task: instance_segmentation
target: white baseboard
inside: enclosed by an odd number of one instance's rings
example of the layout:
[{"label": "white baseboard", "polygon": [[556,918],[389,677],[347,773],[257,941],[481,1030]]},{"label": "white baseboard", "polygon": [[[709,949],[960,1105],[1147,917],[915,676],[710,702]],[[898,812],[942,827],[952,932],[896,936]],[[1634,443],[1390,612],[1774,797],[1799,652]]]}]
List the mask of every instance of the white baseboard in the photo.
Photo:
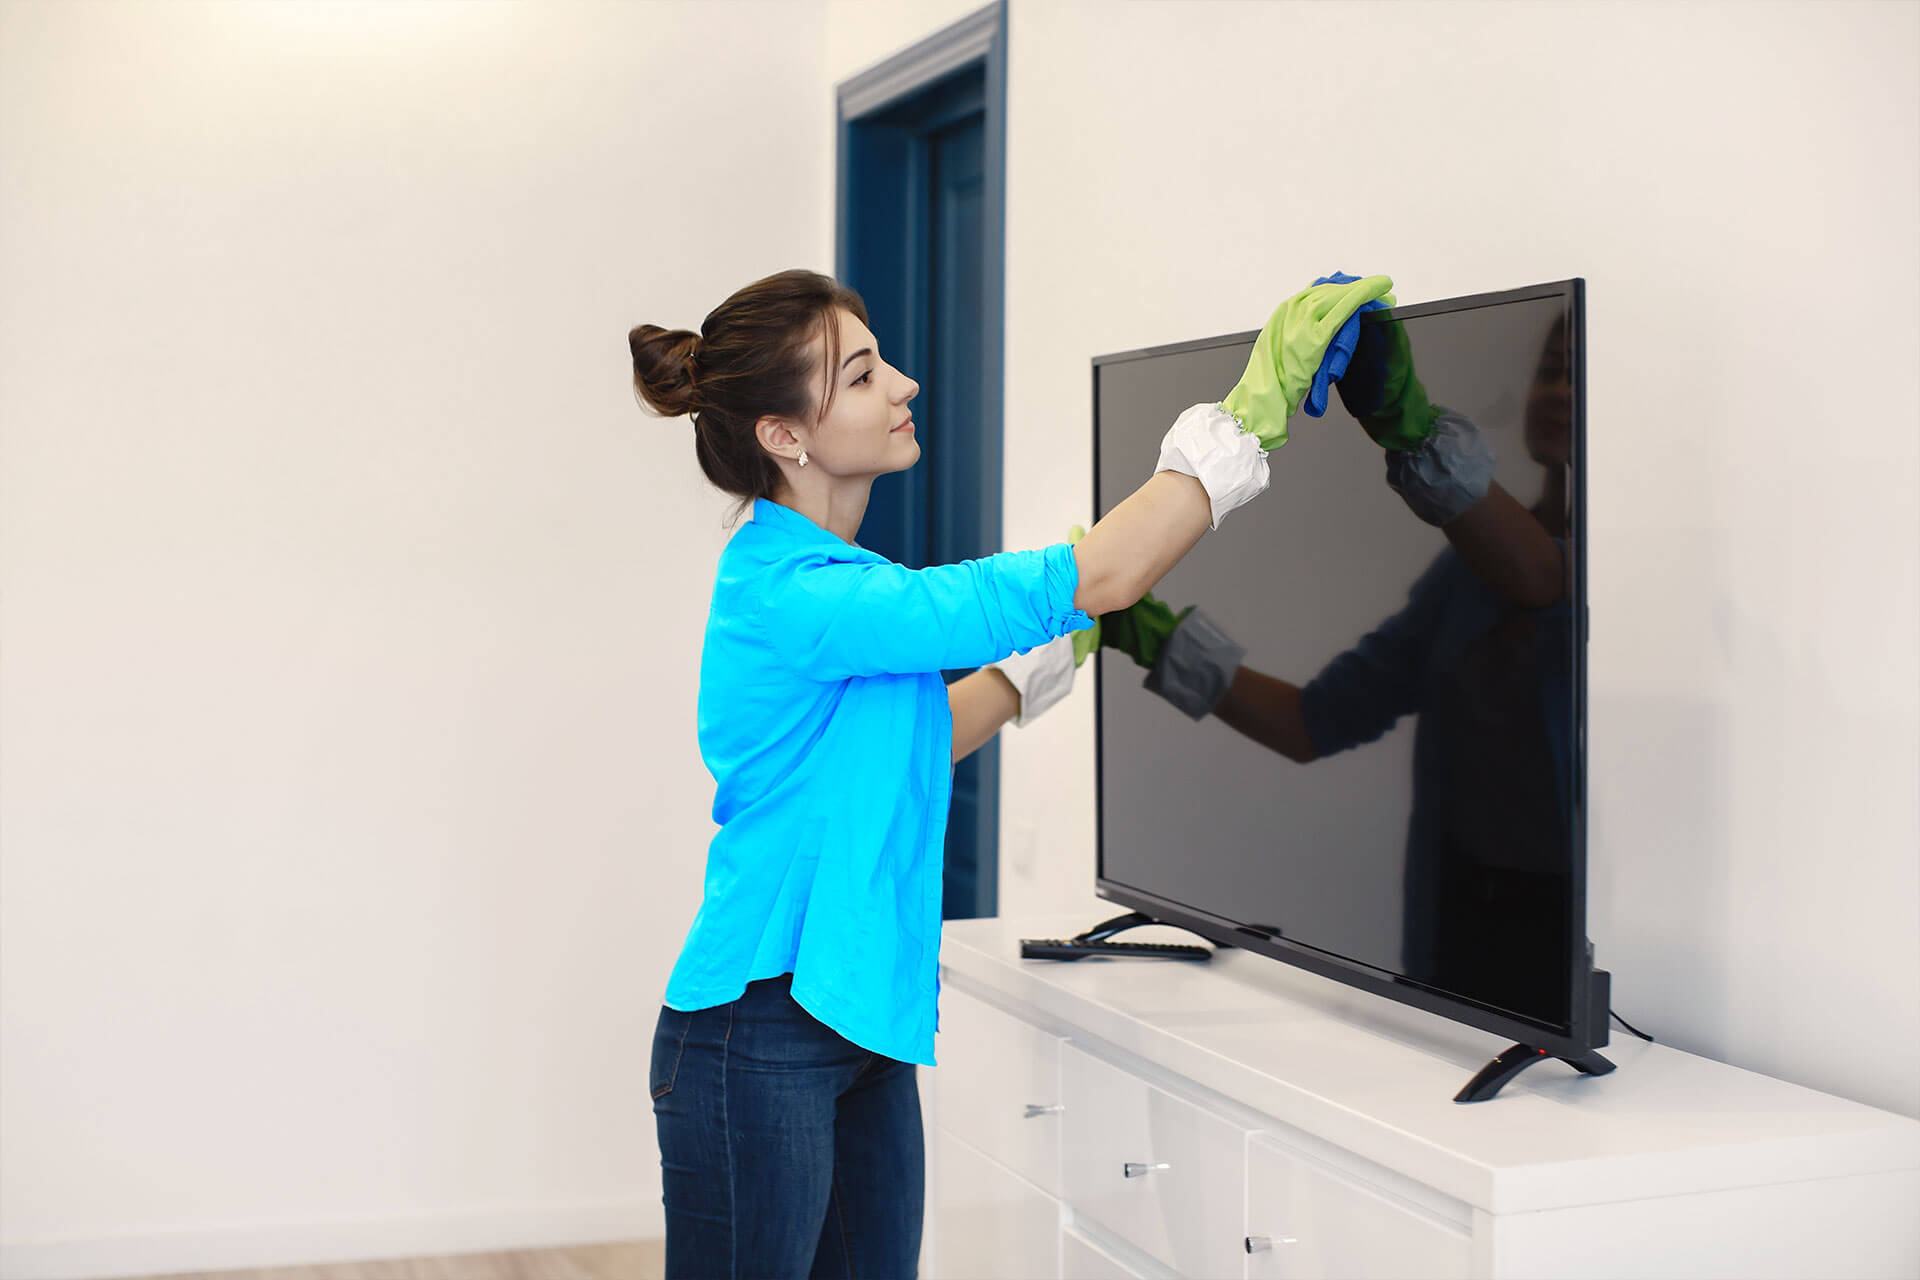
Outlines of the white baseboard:
[{"label": "white baseboard", "polygon": [[664,1237],[664,1207],[656,1197],[590,1204],[533,1208],[504,1207],[393,1218],[238,1227],[216,1226],[62,1239],[0,1240],[0,1278],[7,1280],[93,1280],[183,1272],[330,1264],[518,1249],[553,1248]]}]

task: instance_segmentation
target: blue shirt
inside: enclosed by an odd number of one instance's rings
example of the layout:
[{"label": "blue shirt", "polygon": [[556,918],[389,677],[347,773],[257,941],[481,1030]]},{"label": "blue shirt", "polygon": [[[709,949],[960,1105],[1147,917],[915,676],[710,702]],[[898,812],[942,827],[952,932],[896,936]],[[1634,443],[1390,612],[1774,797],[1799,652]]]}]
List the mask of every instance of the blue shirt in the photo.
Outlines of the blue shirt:
[{"label": "blue shirt", "polygon": [[720,555],[701,663],[697,732],[702,755],[717,784],[703,897],[665,991],[667,1006],[689,1012],[737,999],[750,981],[793,973],[792,997],[814,1017],[862,1048],[904,1061],[934,1066],[945,832],[953,779],[951,710],[942,670],[985,665],[1095,623],[1072,603],[1079,584],[1077,561],[1068,543],[913,570],[838,537],[789,507],[760,498]]}]

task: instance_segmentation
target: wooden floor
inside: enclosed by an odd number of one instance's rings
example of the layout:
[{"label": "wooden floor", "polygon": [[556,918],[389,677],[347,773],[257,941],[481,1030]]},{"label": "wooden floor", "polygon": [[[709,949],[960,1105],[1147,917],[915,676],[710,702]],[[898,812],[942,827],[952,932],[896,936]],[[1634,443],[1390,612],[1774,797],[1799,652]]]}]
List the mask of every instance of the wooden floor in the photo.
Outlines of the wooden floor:
[{"label": "wooden floor", "polygon": [[510,1251],[336,1264],[168,1274],[138,1280],[664,1280],[664,1240],[651,1240],[550,1249]]}]

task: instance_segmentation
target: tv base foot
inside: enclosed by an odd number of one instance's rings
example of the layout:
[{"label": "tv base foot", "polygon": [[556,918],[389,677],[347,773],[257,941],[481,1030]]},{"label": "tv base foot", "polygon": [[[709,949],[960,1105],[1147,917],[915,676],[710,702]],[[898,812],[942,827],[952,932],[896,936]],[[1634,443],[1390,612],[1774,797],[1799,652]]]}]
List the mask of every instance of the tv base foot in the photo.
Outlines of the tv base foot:
[{"label": "tv base foot", "polygon": [[1025,959],[1075,960],[1090,956],[1140,956],[1152,958],[1207,960],[1213,953],[1213,949],[1194,945],[1167,944],[1113,941],[1113,935],[1132,928],[1159,923],[1146,913],[1135,911],[1105,921],[1069,939],[1021,938],[1021,956]]},{"label": "tv base foot", "polygon": [[[1534,1063],[1554,1058],[1548,1051],[1523,1044],[1515,1044],[1484,1066],[1454,1098],[1457,1103],[1479,1102],[1493,1098],[1505,1084]],[[1558,1058],[1585,1075],[1594,1076],[1605,1074],[1615,1069],[1615,1065],[1597,1052],[1589,1052],[1582,1055]]]}]

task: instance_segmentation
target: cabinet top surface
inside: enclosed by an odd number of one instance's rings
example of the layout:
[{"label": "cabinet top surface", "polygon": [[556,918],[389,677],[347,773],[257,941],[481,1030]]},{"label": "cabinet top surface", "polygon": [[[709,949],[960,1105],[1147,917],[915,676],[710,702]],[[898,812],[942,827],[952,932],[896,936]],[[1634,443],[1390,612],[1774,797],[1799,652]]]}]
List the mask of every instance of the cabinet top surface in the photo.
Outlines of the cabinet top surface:
[{"label": "cabinet top surface", "polygon": [[[1020,938],[1070,936],[1088,926],[1086,914],[947,921],[940,962],[948,977],[1068,1036],[1092,1036],[1256,1112],[1382,1163],[1496,1212],[1620,1197],[1609,1191],[1654,1195],[1802,1178],[1920,1168],[1920,1121],[1636,1038],[1616,1039],[1601,1052],[1618,1066],[1612,1074],[1585,1078],[1557,1060],[1531,1066],[1488,1102],[1462,1106],[1451,1099],[1475,1072],[1508,1045],[1502,1038],[1243,950],[1225,949],[1206,962],[1096,957],[1067,963],[1021,959]],[[1142,941],[1196,941],[1183,930],[1149,926],[1127,933]]]}]

